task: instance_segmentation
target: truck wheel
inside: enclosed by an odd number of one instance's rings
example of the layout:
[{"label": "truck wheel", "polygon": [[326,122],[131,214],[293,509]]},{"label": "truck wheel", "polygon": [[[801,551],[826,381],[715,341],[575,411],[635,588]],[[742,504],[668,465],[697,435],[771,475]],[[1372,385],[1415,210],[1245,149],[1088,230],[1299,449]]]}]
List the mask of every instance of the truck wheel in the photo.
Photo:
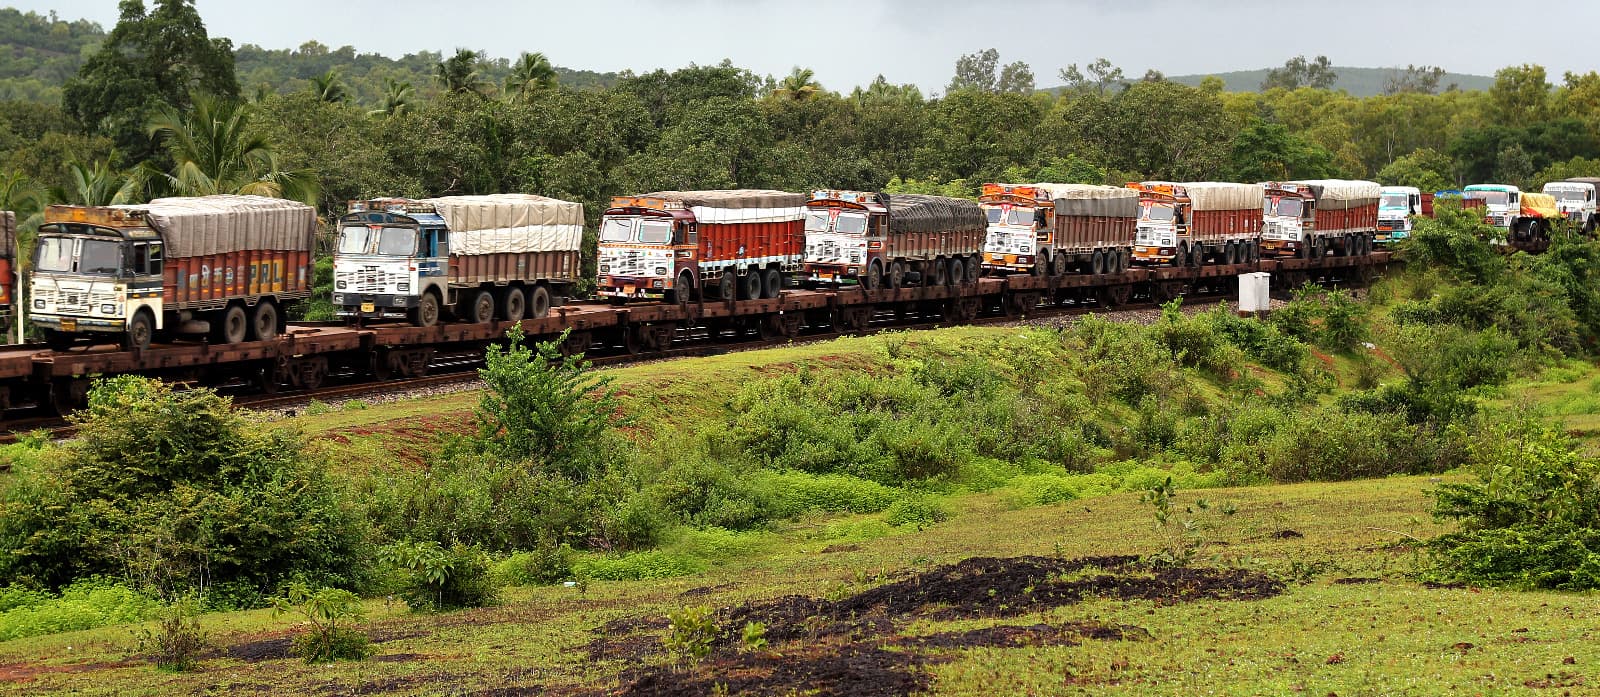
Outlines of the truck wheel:
[{"label": "truck wheel", "polygon": [[1039,254],[1035,257],[1035,261],[1030,270],[1030,274],[1037,277],[1046,275],[1050,268],[1050,260],[1045,251],[1041,250]]},{"label": "truck wheel", "polygon": [[249,323],[247,315],[243,306],[235,304],[216,315],[217,319],[212,328],[213,339],[219,343],[234,344],[244,342],[249,335]]},{"label": "truck wheel", "polygon": [[501,304],[501,319],[510,322],[519,322],[527,315],[527,297],[523,288],[519,286],[510,286],[503,293]]},{"label": "truck wheel", "polygon": [[891,288],[900,289],[904,284],[906,272],[906,267],[903,261],[894,261],[890,266],[888,281]]},{"label": "truck wheel", "polygon": [[924,262],[925,265],[932,264],[931,283],[925,281],[924,285],[942,286],[947,284],[948,280],[948,268],[942,259],[936,259],[929,262]]},{"label": "truck wheel", "polygon": [[432,327],[438,323],[440,311],[440,302],[437,294],[433,292],[424,292],[419,299],[418,306],[408,312],[409,319],[414,326],[421,327]]},{"label": "truck wheel", "polygon": [[262,299],[251,312],[250,327],[251,339],[261,341],[271,341],[278,337],[278,328],[279,316],[276,305],[270,300]]},{"label": "truck wheel", "polygon": [[1068,266],[1067,256],[1058,252],[1050,259],[1050,268],[1049,272],[1051,276],[1060,277],[1067,274]]},{"label": "truck wheel", "polygon": [[147,350],[151,344],[154,331],[153,322],[148,312],[140,310],[130,321],[128,328],[121,341],[121,345],[124,350]]},{"label": "truck wheel", "polygon": [[862,278],[862,284],[865,289],[871,291],[875,291],[881,289],[883,282],[883,269],[880,261],[874,260],[869,266],[866,273]]},{"label": "truck wheel", "polygon": [[1106,271],[1105,256],[1101,250],[1095,249],[1091,255],[1090,266],[1091,274],[1096,275],[1103,275]]},{"label": "truck wheel", "polygon": [[486,290],[480,290],[471,295],[470,304],[465,306],[467,321],[480,324],[492,322],[494,315],[494,301],[491,293]]},{"label": "truck wheel", "polygon": [[736,299],[737,289],[736,285],[737,279],[736,274],[731,269],[723,272],[719,280],[718,288],[720,297],[724,300],[731,300]]},{"label": "truck wheel", "polygon": [[750,271],[739,278],[740,284],[740,288],[739,295],[741,300],[760,299],[763,285],[758,271]]},{"label": "truck wheel", "polygon": [[58,352],[64,352],[69,350],[75,345],[77,340],[76,336],[70,333],[52,329],[47,329],[43,331],[46,344],[50,350]]},{"label": "truck wheel", "polygon": [[778,269],[770,268],[762,271],[762,298],[778,298],[783,286],[783,281],[781,273]]},{"label": "truck wheel", "polygon": [[946,281],[948,285],[955,286],[960,284],[965,277],[965,271],[963,261],[959,258],[952,258],[948,260],[947,266]]},{"label": "truck wheel", "polygon": [[548,315],[552,305],[551,292],[547,286],[539,285],[534,288],[529,300],[527,317],[534,319],[542,318]]},{"label": "truck wheel", "polygon": [[976,284],[982,273],[982,261],[980,255],[975,254],[968,258],[965,264],[966,278],[966,283],[970,285]]}]

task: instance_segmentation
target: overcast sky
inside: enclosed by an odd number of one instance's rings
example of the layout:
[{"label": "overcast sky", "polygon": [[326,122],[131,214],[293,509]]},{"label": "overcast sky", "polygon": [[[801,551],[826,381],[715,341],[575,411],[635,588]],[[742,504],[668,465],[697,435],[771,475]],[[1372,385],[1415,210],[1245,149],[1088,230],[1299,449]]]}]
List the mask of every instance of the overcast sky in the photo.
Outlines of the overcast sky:
[{"label": "overcast sky", "polygon": [[[881,73],[895,83],[916,83],[926,91],[943,91],[959,55],[997,47],[1003,63],[1021,59],[1031,65],[1040,87],[1057,85],[1057,69],[1106,57],[1134,78],[1152,67],[1170,75],[1272,67],[1295,55],[1328,55],[1336,66],[1384,67],[1429,64],[1457,72],[1489,75],[1508,64],[1540,63],[1558,83],[1562,72],[1600,69],[1600,55],[1585,38],[1600,22],[1600,1],[1548,0],[1535,4],[1473,0],[1330,0],[1319,2],[1244,0],[1023,0],[1015,3],[974,0],[836,0],[712,2],[707,0],[515,2],[472,0],[271,0],[267,2],[196,0],[211,35],[270,48],[292,48],[308,40],[396,57],[421,50],[449,52],[460,46],[512,58],[522,51],[543,51],[557,66],[600,71],[647,70],[730,60],[759,74],[784,75],[795,65],[812,68],[825,88],[845,92]],[[117,18],[117,0],[11,1],[18,8],[98,21],[109,30]]]}]

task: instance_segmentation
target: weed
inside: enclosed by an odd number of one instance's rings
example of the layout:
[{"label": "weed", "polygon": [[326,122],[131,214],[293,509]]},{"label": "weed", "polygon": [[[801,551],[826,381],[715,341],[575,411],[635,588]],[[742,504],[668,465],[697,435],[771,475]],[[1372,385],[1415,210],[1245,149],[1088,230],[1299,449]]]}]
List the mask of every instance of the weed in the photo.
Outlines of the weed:
[{"label": "weed", "polygon": [[1185,506],[1180,514],[1175,504],[1176,492],[1171,476],[1153,485],[1141,495],[1141,501],[1153,506],[1157,530],[1163,534],[1163,548],[1156,553],[1147,557],[1148,561],[1157,565],[1188,566],[1200,552],[1215,541],[1208,536],[1217,530],[1216,519],[1232,517],[1238,510],[1228,503],[1214,508],[1206,499],[1198,499],[1192,506]]},{"label": "weed", "polygon": [[371,654],[370,641],[366,634],[350,626],[365,619],[360,598],[350,591],[336,588],[321,588],[313,591],[302,583],[290,584],[287,595],[274,600],[274,614],[294,613],[304,617],[311,630],[295,637],[290,651],[310,663],[332,662],[338,660],[361,660]]},{"label": "weed", "polygon": [[413,610],[435,611],[482,606],[495,603],[497,592],[486,555],[477,548],[458,544],[446,549],[434,542],[412,543],[402,542],[385,549],[380,556],[382,560],[399,568],[404,575],[400,582],[399,594]]},{"label": "weed", "polygon": [[141,652],[148,652],[158,669],[171,672],[188,672],[197,668],[200,655],[207,646],[207,636],[201,628],[198,617],[200,606],[198,599],[193,596],[188,596],[175,602],[162,612],[156,631],[144,630],[139,642]]},{"label": "weed", "polygon": [[744,626],[741,633],[741,644],[746,651],[759,651],[765,649],[768,644],[766,637],[767,627],[765,623],[754,621],[749,621]]},{"label": "weed", "polygon": [[669,630],[664,645],[681,665],[691,665],[698,662],[709,654],[717,633],[717,629],[711,609],[704,606],[678,608],[668,613]]}]

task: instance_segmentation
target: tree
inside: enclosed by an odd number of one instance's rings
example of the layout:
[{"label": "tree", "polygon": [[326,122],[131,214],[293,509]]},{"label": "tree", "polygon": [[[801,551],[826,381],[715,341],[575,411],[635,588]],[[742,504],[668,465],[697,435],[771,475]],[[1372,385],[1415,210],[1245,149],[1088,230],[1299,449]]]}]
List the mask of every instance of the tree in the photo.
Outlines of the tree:
[{"label": "tree", "polygon": [[1082,93],[1093,93],[1099,96],[1104,96],[1114,89],[1122,89],[1128,87],[1122,69],[1113,65],[1108,59],[1102,57],[1087,66],[1088,76],[1078,69],[1077,64],[1071,64],[1059,71],[1058,76],[1070,91]]},{"label": "tree", "polygon": [[1440,83],[1446,73],[1443,68],[1435,66],[1417,66],[1408,64],[1405,69],[1392,71],[1386,78],[1382,94],[1389,95],[1405,93],[1433,94],[1438,92]]},{"label": "tree", "polygon": [[1396,159],[1377,173],[1377,180],[1382,184],[1396,186],[1412,186],[1426,192],[1445,190],[1452,187],[1452,182],[1448,176],[1451,170],[1451,162],[1449,157],[1433,150],[1421,149]]},{"label": "tree", "polygon": [[965,54],[956,61],[955,73],[945,92],[954,92],[968,89],[989,92],[996,92],[999,54],[996,49],[990,48],[974,54]]},{"label": "tree", "polygon": [[290,199],[313,205],[317,202],[318,185],[314,175],[304,170],[287,171],[279,167],[278,157],[271,144],[250,127],[251,107],[235,100],[198,95],[193,98],[193,110],[185,114],[169,107],[159,111],[149,124],[149,134],[161,142],[174,165],[170,173],[161,171],[147,162],[145,170],[160,186],[178,195],[249,194]]},{"label": "tree", "polygon": [[228,39],[210,39],[192,0],[157,0],[155,10],[148,13],[142,0],[121,0],[119,22],[96,51],[63,87],[63,108],[83,133],[109,133],[119,148],[135,161],[145,160],[156,151],[144,128],[151,115],[164,106],[187,111],[193,91],[237,98],[240,89],[235,76],[232,45]]},{"label": "tree", "polygon": [[1327,151],[1309,143],[1304,139],[1290,133],[1287,127],[1281,124],[1258,121],[1240,132],[1234,139],[1231,155],[1233,180],[1252,182],[1327,178],[1331,173],[1333,156]]},{"label": "tree", "polygon": [[77,161],[68,162],[67,168],[72,189],[54,189],[51,193],[52,200],[64,203],[87,206],[102,206],[135,203],[142,192],[143,180],[136,172],[120,173],[112,170],[107,160],[99,160],[87,165]]},{"label": "tree", "polygon": [[557,74],[547,57],[541,52],[528,53],[524,52],[519,57],[505,81],[505,94],[509,97],[525,100],[534,93],[555,87],[558,80]]},{"label": "tree", "polygon": [[478,65],[481,60],[481,55],[473,50],[458,48],[453,56],[440,62],[436,67],[435,76],[437,80],[447,93],[456,94],[471,94],[482,96],[483,81]]},{"label": "tree", "polygon": [[1329,58],[1320,55],[1310,62],[1302,55],[1286,61],[1283,67],[1270,70],[1260,86],[1263,91],[1275,88],[1293,90],[1302,87],[1309,87],[1315,89],[1331,89],[1337,80],[1337,74],[1333,71]]},{"label": "tree", "polygon": [[411,109],[415,90],[409,82],[402,82],[387,76],[384,83],[384,96],[380,107],[368,112],[369,115],[397,116],[408,113]]},{"label": "tree", "polygon": [[805,69],[795,66],[789,75],[778,82],[777,88],[773,91],[773,95],[783,99],[795,101],[806,101],[814,97],[821,92],[821,86],[814,78],[814,72],[810,69]]},{"label": "tree", "polygon": [[1030,66],[1021,60],[1006,65],[1001,71],[996,86],[997,91],[1005,93],[1032,94],[1035,90],[1035,78]]},{"label": "tree", "polygon": [[1540,65],[1525,64],[1520,66],[1504,68],[1496,72],[1496,81],[1489,91],[1494,114],[1500,124],[1509,127],[1522,127],[1547,118],[1550,98],[1550,86],[1547,81],[1545,69]]},{"label": "tree", "polygon": [[338,69],[335,68],[312,78],[311,91],[319,101],[331,103],[341,103],[349,101],[349,95]]}]

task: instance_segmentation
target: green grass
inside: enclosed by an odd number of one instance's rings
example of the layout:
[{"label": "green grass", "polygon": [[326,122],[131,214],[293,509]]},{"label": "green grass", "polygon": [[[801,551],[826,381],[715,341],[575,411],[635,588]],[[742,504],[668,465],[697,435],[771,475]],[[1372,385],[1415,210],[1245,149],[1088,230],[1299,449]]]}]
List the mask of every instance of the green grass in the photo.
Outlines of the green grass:
[{"label": "green grass", "polygon": [[[1237,506],[1240,512],[1215,531],[1204,563],[1251,568],[1307,580],[1274,599],[1168,604],[1100,599],[1009,620],[917,621],[899,631],[912,635],[993,625],[1087,620],[1134,625],[1150,632],[1149,641],[1085,641],[1079,646],[931,651],[950,660],[933,668],[934,694],[1261,694],[1544,694],[1523,684],[1586,669],[1600,659],[1600,647],[1584,638],[1600,600],[1592,595],[1425,588],[1408,576],[1419,561],[1406,537],[1434,535],[1439,529],[1424,516],[1426,477],[1182,492],[1180,504],[1200,497]],[[586,588],[512,588],[498,607],[433,616],[408,615],[381,600],[368,601],[368,630],[379,638],[378,660],[311,667],[293,659],[248,662],[226,657],[207,658],[197,674],[161,674],[135,658],[135,625],[0,642],[0,679],[28,671],[28,681],[0,683],[23,693],[161,694],[222,689],[344,693],[364,688],[415,694],[520,687],[607,689],[632,661],[587,662],[581,648],[596,637],[590,630],[611,619],[656,616],[683,605],[733,606],[743,601],[792,593],[834,597],[872,585],[872,579],[973,556],[1142,554],[1160,547],[1149,508],[1131,493],[1018,509],[997,492],[953,497],[951,520],[917,529],[883,527],[880,515],[811,518],[774,533],[677,540],[663,556],[722,548],[724,560],[692,575],[641,581],[592,580]],[[292,619],[260,611],[206,616],[203,623],[218,645],[235,645],[294,632]],[[1378,578],[1371,584],[1337,585],[1345,577]]]}]

